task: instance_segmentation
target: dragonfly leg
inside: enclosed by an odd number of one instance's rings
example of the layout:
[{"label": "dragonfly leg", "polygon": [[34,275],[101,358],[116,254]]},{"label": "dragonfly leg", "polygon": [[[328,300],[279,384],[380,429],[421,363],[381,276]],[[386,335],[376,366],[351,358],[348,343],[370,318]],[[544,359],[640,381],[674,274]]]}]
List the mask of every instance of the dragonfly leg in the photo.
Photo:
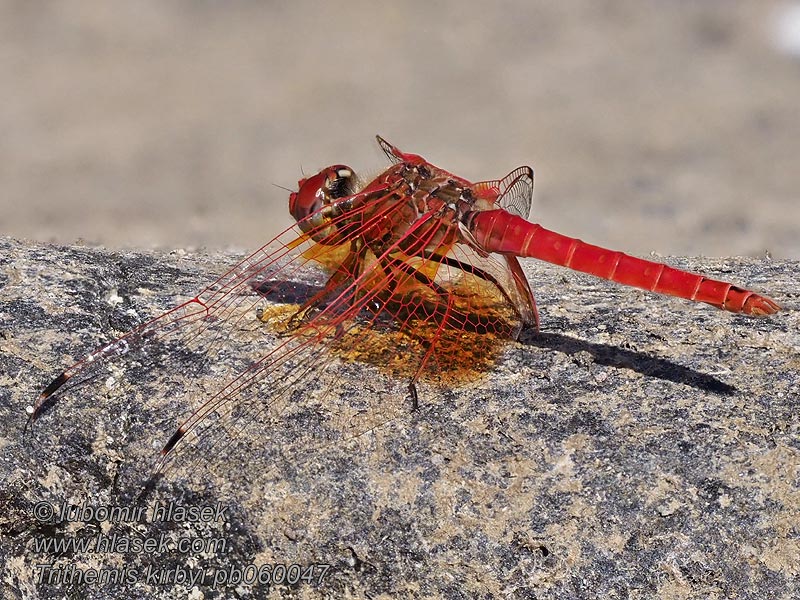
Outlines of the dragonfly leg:
[{"label": "dragonfly leg", "polygon": [[418,395],[415,380],[411,380],[408,386],[408,392],[411,399],[412,407],[412,412],[416,412],[419,408]]},{"label": "dragonfly leg", "polygon": [[493,275],[471,264],[462,262],[457,259],[435,253],[426,252],[424,257],[458,269],[464,272],[484,280],[494,285],[517,314],[518,318],[526,325],[533,325],[538,332],[539,320],[534,298],[526,278],[515,257],[506,257],[516,285],[521,296],[527,304],[525,311],[530,314],[525,314]]},{"label": "dragonfly leg", "polygon": [[449,292],[430,278],[430,277],[412,266],[399,259],[390,257],[380,262],[390,279],[390,291],[394,292],[398,284],[398,277],[395,272],[403,273],[407,278],[412,277],[424,285],[435,290],[438,295],[443,298],[447,296]]},{"label": "dragonfly leg", "polygon": [[[323,289],[307,300],[303,304],[288,320],[287,329],[295,329],[308,320],[309,315],[316,312],[329,298],[336,297],[341,288],[358,278],[363,267],[367,248],[360,239],[353,239],[351,243],[350,251],[344,261],[336,269],[326,283]],[[355,296],[351,295],[351,304]]]}]

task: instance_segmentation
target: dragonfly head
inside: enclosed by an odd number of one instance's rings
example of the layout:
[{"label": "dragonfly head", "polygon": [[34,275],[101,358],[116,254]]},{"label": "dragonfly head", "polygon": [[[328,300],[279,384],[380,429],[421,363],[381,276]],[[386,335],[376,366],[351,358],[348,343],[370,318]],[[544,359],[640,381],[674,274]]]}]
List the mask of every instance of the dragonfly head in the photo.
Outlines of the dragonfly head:
[{"label": "dragonfly head", "polygon": [[335,233],[336,227],[331,222],[335,215],[328,209],[336,200],[351,194],[353,185],[356,179],[354,171],[350,167],[343,165],[335,165],[324,169],[312,177],[301,179],[298,183],[298,191],[290,193],[289,204],[289,211],[302,231],[309,234],[316,241],[321,242]]}]

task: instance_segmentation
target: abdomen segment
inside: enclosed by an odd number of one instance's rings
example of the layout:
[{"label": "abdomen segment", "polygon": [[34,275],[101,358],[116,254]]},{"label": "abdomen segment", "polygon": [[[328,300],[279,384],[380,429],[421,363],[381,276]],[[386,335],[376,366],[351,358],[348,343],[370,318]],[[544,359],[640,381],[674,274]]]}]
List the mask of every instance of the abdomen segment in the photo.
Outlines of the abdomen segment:
[{"label": "abdomen segment", "polygon": [[731,284],[657,263],[586,243],[578,239],[562,235],[502,210],[470,213],[467,225],[476,240],[486,251],[539,259],[626,285],[709,304],[728,311],[756,315],[767,315],[777,312],[780,308],[778,304],[769,298]]}]

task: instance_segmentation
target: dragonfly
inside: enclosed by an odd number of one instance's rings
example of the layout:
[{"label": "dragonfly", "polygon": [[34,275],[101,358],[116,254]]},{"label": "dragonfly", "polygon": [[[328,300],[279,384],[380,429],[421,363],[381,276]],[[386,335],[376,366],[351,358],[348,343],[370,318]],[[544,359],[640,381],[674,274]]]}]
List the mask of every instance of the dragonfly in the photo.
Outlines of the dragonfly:
[{"label": "dragonfly", "polygon": [[[736,285],[590,244],[528,221],[534,190],[534,172],[529,166],[519,167],[501,179],[471,182],[435,165],[418,155],[403,152],[377,135],[378,144],[392,164],[374,178],[361,178],[350,166],[335,164],[299,181],[297,190],[289,194],[289,211],[296,223],[240,262],[195,296],[97,349],[62,372],[45,387],[29,410],[29,425],[38,419],[67,381],[88,379],[99,369],[162,341],[191,347],[207,362],[235,338],[234,331],[247,325],[271,327],[276,339],[233,373],[177,426],[160,449],[159,469],[163,468],[191,432],[200,437],[211,415],[239,412],[236,418],[245,423],[264,412],[281,413],[292,401],[292,390],[312,380],[334,360],[369,362],[393,379],[404,379],[413,409],[418,406],[417,381],[433,373],[440,377],[449,374],[455,385],[490,368],[505,341],[515,339],[525,327],[539,329],[539,316],[532,290],[518,258],[535,258],[628,286],[698,302],[745,315],[770,315],[781,309],[774,300]],[[324,272],[323,286],[306,286],[302,275],[311,269]]]}]

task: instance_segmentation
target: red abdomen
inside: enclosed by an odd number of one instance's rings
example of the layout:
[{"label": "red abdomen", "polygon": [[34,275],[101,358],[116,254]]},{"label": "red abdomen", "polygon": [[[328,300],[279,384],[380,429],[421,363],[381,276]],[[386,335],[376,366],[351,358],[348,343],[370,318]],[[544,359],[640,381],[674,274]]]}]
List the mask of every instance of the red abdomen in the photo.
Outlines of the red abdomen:
[{"label": "red abdomen", "polygon": [[756,315],[765,315],[775,313],[780,309],[779,305],[769,298],[731,284],[650,261],[589,244],[575,238],[568,237],[527,221],[502,209],[470,213],[467,225],[474,237],[486,251],[539,259],[626,285],[709,304],[728,311]]}]

